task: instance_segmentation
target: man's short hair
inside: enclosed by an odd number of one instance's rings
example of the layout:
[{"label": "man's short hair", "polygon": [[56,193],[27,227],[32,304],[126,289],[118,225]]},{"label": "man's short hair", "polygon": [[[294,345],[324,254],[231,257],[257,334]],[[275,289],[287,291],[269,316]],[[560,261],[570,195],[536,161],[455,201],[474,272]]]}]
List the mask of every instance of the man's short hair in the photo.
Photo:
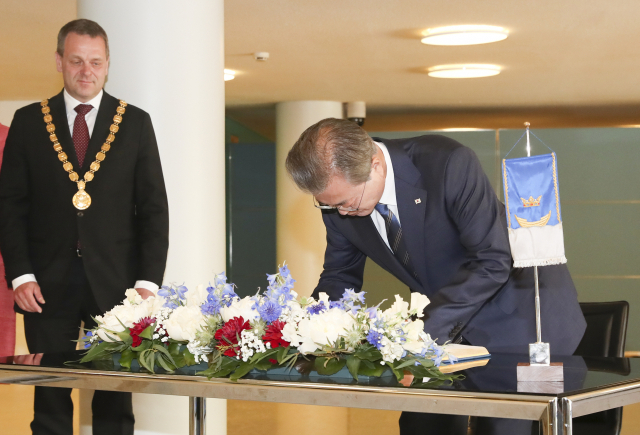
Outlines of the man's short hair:
[{"label": "man's short hair", "polygon": [[354,122],[348,120],[332,118],[328,118],[318,122],[305,130],[289,152],[286,161],[286,167],[289,174],[300,189],[314,195],[322,193],[326,188],[331,177],[335,175],[340,175],[353,185],[364,183],[369,179],[373,157],[377,151],[376,145],[366,132]]},{"label": "man's short hair", "polygon": [[109,47],[107,34],[99,24],[91,20],[85,19],[76,19],[64,25],[59,31],[57,41],[57,52],[62,58],[64,54],[64,47],[66,38],[69,33],[75,33],[79,35],[87,35],[93,38],[100,37],[104,40],[106,52],[106,58],[109,59]]}]

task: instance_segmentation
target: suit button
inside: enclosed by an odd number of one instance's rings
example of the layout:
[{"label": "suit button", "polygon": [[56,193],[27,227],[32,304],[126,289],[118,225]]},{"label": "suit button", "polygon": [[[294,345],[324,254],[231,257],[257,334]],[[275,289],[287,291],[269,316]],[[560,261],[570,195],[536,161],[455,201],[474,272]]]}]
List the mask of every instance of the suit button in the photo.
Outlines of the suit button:
[{"label": "suit button", "polygon": [[84,212],[80,211],[78,213],[77,211],[77,216],[79,217],[83,217],[83,213]]}]

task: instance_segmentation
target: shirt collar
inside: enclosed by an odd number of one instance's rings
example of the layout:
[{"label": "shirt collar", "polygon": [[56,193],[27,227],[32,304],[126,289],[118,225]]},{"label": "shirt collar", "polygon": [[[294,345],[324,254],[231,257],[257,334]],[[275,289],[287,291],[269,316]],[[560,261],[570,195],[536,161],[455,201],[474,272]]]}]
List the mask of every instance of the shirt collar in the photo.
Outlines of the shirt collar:
[{"label": "shirt collar", "polygon": [[63,93],[67,115],[69,116],[71,114],[76,115],[75,107],[80,104],[89,104],[93,106],[92,110],[96,110],[99,108],[103,94],[103,89],[91,100],[86,103],[82,103],[70,95],[65,88]]},{"label": "shirt collar", "polygon": [[387,171],[385,181],[385,185],[384,190],[379,202],[388,205],[397,205],[395,186],[395,181],[393,168],[389,153],[386,146],[382,143],[373,141],[382,150],[384,157]]}]

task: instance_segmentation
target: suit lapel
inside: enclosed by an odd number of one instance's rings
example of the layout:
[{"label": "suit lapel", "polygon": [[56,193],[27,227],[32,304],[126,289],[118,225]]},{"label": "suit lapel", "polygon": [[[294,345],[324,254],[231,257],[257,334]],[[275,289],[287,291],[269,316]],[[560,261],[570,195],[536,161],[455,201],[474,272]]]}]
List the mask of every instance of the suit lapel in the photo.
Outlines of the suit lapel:
[{"label": "suit lapel", "polygon": [[404,240],[411,258],[412,263],[426,294],[430,294],[430,290],[426,271],[425,236],[425,221],[427,201],[427,191],[421,186],[421,175],[405,151],[399,147],[389,144],[387,147],[393,166],[395,182],[396,198]]},{"label": "suit lapel", "polygon": [[105,92],[103,94],[95,123],[83,164],[82,169],[82,175],[86,171],[94,160],[96,155],[100,150],[102,144],[109,134],[109,128],[113,121],[113,116],[116,115],[116,107],[118,106],[118,102],[116,99]]},{"label": "suit lapel", "polygon": [[52,114],[53,122],[56,127],[55,133],[59,141],[68,157],[74,168],[78,168],[78,161],[69,126],[64,98],[63,91],[58,94],[49,100],[49,106]]}]

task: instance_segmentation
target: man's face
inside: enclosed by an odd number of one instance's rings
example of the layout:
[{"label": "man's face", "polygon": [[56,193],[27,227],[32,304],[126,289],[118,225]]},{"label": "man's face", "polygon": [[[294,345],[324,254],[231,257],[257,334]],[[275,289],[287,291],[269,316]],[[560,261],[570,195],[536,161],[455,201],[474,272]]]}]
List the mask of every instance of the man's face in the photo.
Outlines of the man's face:
[{"label": "man's face", "polygon": [[337,175],[332,177],[326,189],[321,193],[315,196],[316,200],[321,203],[333,206],[341,206],[345,208],[349,208],[358,209],[358,211],[349,211],[338,209],[338,212],[343,215],[356,216],[367,216],[371,214],[378,203],[384,190],[386,173],[383,154],[381,151],[373,157],[372,164],[372,168],[369,180],[365,183],[353,185],[346,180],[343,176]]},{"label": "man's face", "polygon": [[63,73],[64,87],[71,96],[82,102],[88,102],[98,94],[103,87],[108,73],[108,59],[106,55],[105,41],[100,37],[93,38],[88,35],[79,35],[75,33],[69,33],[66,38],[65,43],[64,55],[62,58],[56,51],[56,59],[57,71]]}]

